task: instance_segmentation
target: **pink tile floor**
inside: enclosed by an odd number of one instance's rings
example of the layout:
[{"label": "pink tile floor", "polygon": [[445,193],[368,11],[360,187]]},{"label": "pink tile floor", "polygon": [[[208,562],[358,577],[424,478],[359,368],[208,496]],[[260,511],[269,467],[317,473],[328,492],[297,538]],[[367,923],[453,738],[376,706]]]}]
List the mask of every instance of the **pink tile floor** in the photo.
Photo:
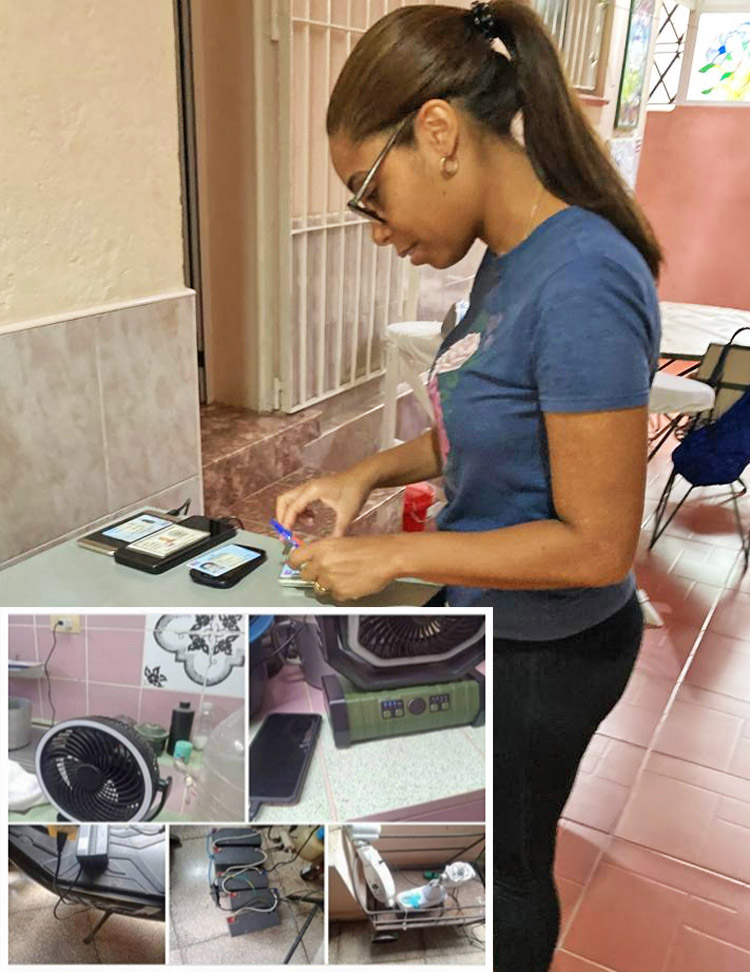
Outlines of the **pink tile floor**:
[{"label": "pink tile floor", "polygon": [[[651,461],[641,544],[636,563],[637,580],[665,621],[663,628],[647,628],[637,665],[624,695],[591,742],[559,827],[556,873],[562,906],[562,929],[553,972],[750,972],[750,571],[743,576],[737,531],[726,489],[697,490],[651,553],[647,550],[654,508],[671,466],[671,442]],[[750,523],[750,498],[741,500],[745,527]]]}]

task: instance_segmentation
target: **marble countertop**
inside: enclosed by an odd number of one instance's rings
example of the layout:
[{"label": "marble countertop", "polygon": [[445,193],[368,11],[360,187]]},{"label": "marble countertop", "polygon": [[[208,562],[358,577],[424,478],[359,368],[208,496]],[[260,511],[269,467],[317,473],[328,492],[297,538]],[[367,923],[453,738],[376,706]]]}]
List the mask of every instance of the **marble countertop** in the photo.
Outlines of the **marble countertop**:
[{"label": "marble countertop", "polygon": [[[484,800],[485,772],[485,728],[466,726],[358,743],[346,749],[337,749],[325,709],[323,692],[307,684],[298,668],[286,666],[268,683],[262,711],[250,724],[251,741],[265,716],[276,711],[322,713],[323,722],[300,802],[289,806],[263,805],[254,821],[260,823],[324,819],[334,822],[363,818],[398,820],[420,819],[434,814],[437,819],[470,819],[456,810],[463,805],[475,806]],[[484,819],[484,813],[471,815],[473,819]]]}]

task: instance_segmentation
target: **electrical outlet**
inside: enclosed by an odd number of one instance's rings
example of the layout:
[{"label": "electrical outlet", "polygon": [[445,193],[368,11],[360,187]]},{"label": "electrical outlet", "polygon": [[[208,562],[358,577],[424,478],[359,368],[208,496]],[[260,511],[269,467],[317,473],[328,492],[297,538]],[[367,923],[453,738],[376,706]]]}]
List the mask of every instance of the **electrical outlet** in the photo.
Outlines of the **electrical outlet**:
[{"label": "electrical outlet", "polygon": [[60,633],[80,634],[80,616],[74,615],[67,615],[65,616],[50,616],[50,630]]}]

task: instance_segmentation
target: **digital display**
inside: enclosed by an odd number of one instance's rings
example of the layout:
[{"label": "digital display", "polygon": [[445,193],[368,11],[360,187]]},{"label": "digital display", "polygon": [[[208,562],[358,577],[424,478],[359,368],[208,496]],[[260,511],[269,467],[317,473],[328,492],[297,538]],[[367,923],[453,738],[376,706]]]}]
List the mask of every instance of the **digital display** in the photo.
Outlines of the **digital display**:
[{"label": "digital display", "polygon": [[129,545],[128,549],[141,552],[155,558],[162,559],[208,536],[208,532],[175,525],[169,526],[169,528],[148,536],[136,542]]},{"label": "digital display", "polygon": [[170,525],[170,521],[150,514],[143,514],[132,519],[110,528],[102,531],[102,536],[129,543],[137,541]]},{"label": "digital display", "polygon": [[262,554],[258,551],[249,549],[237,544],[231,543],[202,555],[191,562],[189,566],[194,569],[214,577],[220,576],[245,564],[261,558]]}]

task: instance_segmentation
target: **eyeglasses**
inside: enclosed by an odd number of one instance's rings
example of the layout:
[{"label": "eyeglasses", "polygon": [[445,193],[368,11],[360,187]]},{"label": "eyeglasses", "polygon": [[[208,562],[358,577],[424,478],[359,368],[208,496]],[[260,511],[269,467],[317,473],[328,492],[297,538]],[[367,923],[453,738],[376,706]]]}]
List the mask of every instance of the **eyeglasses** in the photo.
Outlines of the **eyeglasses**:
[{"label": "eyeglasses", "polygon": [[366,195],[374,177],[386,156],[393,146],[412,115],[409,115],[398,124],[366,175],[362,184],[356,193],[347,204],[350,210],[380,223],[385,223],[386,220],[361,202]]}]

